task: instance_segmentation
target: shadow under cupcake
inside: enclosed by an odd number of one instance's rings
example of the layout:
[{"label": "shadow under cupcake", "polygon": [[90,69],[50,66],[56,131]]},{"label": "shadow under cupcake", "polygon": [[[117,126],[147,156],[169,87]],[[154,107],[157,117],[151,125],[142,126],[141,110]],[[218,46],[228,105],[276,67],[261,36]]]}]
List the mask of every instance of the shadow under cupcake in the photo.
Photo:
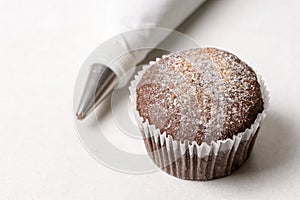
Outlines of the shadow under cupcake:
[{"label": "shadow under cupcake", "polygon": [[250,67],[231,53],[213,48],[198,48],[172,53],[157,60],[146,67],[136,75],[130,86],[131,98],[136,118],[144,138],[144,142],[148,153],[156,165],[164,171],[176,177],[183,179],[204,181],[219,178],[230,174],[242,165],[249,156],[255,142],[261,123],[266,116],[269,98],[264,84]]}]

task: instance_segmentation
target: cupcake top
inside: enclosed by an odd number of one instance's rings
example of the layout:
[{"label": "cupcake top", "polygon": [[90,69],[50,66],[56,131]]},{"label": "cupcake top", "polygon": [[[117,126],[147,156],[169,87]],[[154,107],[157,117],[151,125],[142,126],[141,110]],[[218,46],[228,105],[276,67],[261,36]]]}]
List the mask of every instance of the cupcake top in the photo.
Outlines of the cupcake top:
[{"label": "cupcake top", "polygon": [[147,69],[138,83],[136,88],[137,98],[137,110],[144,121],[147,120],[162,132],[164,132],[175,140],[181,141],[186,140],[191,142],[195,141],[199,144],[205,142],[209,144],[213,141],[223,140],[232,137],[250,127],[257,117],[257,114],[263,111],[263,101],[261,95],[260,87],[255,72],[246,64],[234,55],[225,51],[213,48],[198,48],[178,52],[170,54],[157,61]]}]

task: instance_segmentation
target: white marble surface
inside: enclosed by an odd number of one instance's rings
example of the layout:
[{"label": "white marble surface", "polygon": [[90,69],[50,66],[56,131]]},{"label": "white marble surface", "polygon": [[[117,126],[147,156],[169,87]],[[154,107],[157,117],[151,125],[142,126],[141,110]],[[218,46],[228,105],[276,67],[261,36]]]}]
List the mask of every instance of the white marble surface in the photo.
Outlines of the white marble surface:
[{"label": "white marble surface", "polygon": [[203,46],[212,46],[226,49],[234,53],[251,65],[264,77],[271,95],[271,105],[268,117],[261,131],[252,155],[245,165],[235,173],[228,177],[208,182],[190,182],[177,179],[160,172],[143,175],[135,175],[120,173],[105,167],[92,158],[81,145],[74,127],[72,106],[74,84],[81,65],[88,54],[102,41],[101,37],[103,29],[101,22],[105,3],[99,0],[77,1],[0,0],[0,101],[1,105],[0,126],[0,199],[152,199],[191,199],[195,198],[212,199],[300,199],[300,149],[299,145],[300,137],[300,107],[299,100],[300,70],[297,58],[300,51],[299,1],[295,0],[255,0],[251,1],[237,0],[211,0],[198,10],[180,30],[195,39]]}]

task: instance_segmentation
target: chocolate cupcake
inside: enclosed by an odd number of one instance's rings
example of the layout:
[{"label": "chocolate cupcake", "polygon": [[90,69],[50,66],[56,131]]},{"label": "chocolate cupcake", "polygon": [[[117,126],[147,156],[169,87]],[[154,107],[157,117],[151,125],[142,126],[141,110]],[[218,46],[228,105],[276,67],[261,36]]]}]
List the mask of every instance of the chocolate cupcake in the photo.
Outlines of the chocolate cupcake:
[{"label": "chocolate cupcake", "polygon": [[249,156],[256,139],[260,124],[266,115],[265,110],[268,103],[268,98],[266,90],[262,82],[251,68],[234,55],[225,51],[212,48],[198,48],[172,53],[152,63],[137,75],[131,86],[131,97],[135,110],[136,117],[142,133],[147,150],[154,163],[167,173],[179,178],[193,180],[210,180],[228,175],[241,166]]}]

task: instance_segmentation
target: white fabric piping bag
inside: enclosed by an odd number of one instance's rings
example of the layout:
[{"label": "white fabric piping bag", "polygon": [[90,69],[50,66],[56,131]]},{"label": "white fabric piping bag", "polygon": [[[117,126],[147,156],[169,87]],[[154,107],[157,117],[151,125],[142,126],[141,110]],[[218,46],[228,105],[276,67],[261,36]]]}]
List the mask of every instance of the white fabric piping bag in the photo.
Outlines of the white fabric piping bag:
[{"label": "white fabric piping bag", "polygon": [[[134,72],[134,69],[137,63],[141,62],[150,51],[155,48],[176,28],[202,4],[206,0],[129,0],[123,1],[111,0],[107,2],[106,19],[106,24],[103,26],[104,36],[107,40],[94,50],[86,60],[82,67],[92,68],[85,86],[76,114],[78,119],[82,119],[92,111],[114,88],[125,86]],[[173,49],[165,49],[163,50],[173,51]]]}]

